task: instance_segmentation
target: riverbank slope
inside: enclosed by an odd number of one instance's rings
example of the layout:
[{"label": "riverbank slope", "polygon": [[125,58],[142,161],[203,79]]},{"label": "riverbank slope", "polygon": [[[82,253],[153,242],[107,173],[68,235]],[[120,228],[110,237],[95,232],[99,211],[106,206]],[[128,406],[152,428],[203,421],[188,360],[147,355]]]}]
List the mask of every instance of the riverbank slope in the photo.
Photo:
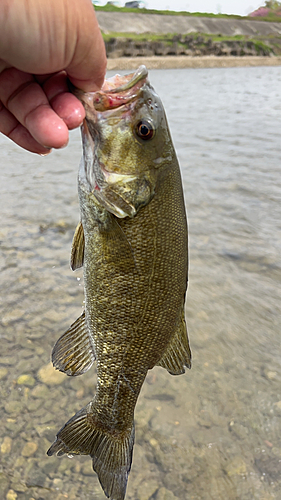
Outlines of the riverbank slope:
[{"label": "riverbank slope", "polygon": [[111,12],[97,11],[96,14],[101,30],[105,33],[110,33],[114,32],[123,33],[152,33],[157,34],[169,33],[182,34],[195,33],[216,34],[220,33],[221,35],[232,36],[240,35],[251,36],[281,35],[281,23],[275,22],[268,22],[245,19],[232,19],[170,15],[148,14],[125,12]]}]

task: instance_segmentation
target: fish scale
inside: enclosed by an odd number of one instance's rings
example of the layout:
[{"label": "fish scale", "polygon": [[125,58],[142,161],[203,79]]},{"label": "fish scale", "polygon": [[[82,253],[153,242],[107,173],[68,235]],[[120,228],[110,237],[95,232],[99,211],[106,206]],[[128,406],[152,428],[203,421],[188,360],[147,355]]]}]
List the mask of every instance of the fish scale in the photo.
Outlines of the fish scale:
[{"label": "fish scale", "polygon": [[81,222],[75,233],[71,255],[71,265],[73,269],[84,266],[85,312],[57,342],[52,357],[54,366],[70,375],[81,374],[90,368],[96,358],[97,365],[97,389],[92,401],[69,420],[59,432],[47,454],[89,454],[106,496],[112,500],[124,500],[128,476],[131,466],[134,438],[134,411],[140,391],[148,371],[158,364],[173,374],[182,374],[190,365],[191,357],[184,315],[188,268],[187,226],[180,171],[161,101],[148,81],[146,68],[140,67],[135,74],[115,78],[119,88],[114,88],[114,80],[96,95],[76,93],[85,105],[86,119],[82,129],[83,153],[78,179]]}]

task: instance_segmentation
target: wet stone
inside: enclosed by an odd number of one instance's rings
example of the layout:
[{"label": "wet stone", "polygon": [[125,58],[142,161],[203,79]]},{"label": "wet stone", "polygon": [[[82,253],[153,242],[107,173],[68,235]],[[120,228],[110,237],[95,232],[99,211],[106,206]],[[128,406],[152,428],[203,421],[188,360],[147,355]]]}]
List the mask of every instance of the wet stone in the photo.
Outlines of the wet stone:
[{"label": "wet stone", "polygon": [[13,438],[15,438],[23,428],[26,424],[24,420],[22,418],[18,421],[15,419],[8,418],[6,423],[5,426],[5,428],[13,433]]},{"label": "wet stone", "polygon": [[164,487],[161,487],[158,491],[155,497],[155,500],[177,500],[177,498],[172,492],[168,490]]},{"label": "wet stone", "polygon": [[92,467],[92,463],[90,459],[89,461],[84,463],[81,471],[83,475],[88,476],[93,476],[94,474],[93,468]]},{"label": "wet stone", "polygon": [[[30,349],[26,349],[22,348],[20,352],[20,354],[21,358],[25,358],[26,359],[30,358],[34,356],[34,350]],[[21,344],[24,345],[24,343]]]},{"label": "wet stone", "polygon": [[3,367],[0,367],[0,380],[2,380],[6,377],[8,373],[8,369]]},{"label": "wet stone", "polygon": [[28,474],[26,479],[26,483],[27,487],[45,487],[46,477],[46,475],[38,468],[33,465],[32,466],[32,467]]},{"label": "wet stone", "polygon": [[48,476],[49,476],[54,473],[57,473],[58,468],[57,466],[57,462],[51,460],[47,460],[43,465],[41,463],[41,469],[44,474]]},{"label": "wet stone", "polygon": [[22,375],[18,377],[17,382],[18,385],[25,385],[30,387],[34,386],[35,382],[35,380],[31,375],[27,374],[22,374]]},{"label": "wet stone", "polygon": [[47,386],[42,384],[38,384],[31,392],[31,396],[34,398],[43,399],[47,398],[50,394],[50,390]]},{"label": "wet stone", "polygon": [[4,326],[6,326],[11,322],[19,320],[23,316],[25,311],[20,309],[14,309],[12,310],[11,310],[4,315],[1,320]]},{"label": "wet stone", "polygon": [[29,457],[33,455],[37,450],[38,446],[37,443],[33,442],[29,442],[25,444],[22,450],[21,455],[24,457]]},{"label": "wet stone", "polygon": [[277,415],[281,415],[281,401],[279,401],[274,404],[274,409]]},{"label": "wet stone", "polygon": [[40,438],[41,437],[45,437],[48,441],[52,442],[53,441],[57,431],[57,427],[51,425],[43,424],[35,427],[36,431]]},{"label": "wet stone", "polygon": [[1,365],[6,365],[11,366],[15,364],[17,360],[16,357],[8,356],[4,356],[6,357],[0,357],[0,365],[3,364]]},{"label": "wet stone", "polygon": [[40,400],[34,400],[28,403],[28,408],[29,412],[33,412],[37,410],[41,405],[42,404]]},{"label": "wet stone", "polygon": [[4,474],[0,473],[0,492],[4,495],[6,492],[8,488],[9,484],[9,480]]},{"label": "wet stone", "polygon": [[12,439],[10,437],[6,436],[5,436],[0,448],[1,452],[1,453],[5,454],[9,454],[11,450],[12,443]]},{"label": "wet stone", "polygon": [[23,483],[19,481],[15,481],[14,483],[13,480],[11,485],[14,491],[15,490],[17,492],[21,493],[26,491],[27,489],[26,485]]},{"label": "wet stone", "polygon": [[52,386],[60,384],[66,380],[66,375],[61,372],[57,370],[53,367],[52,363],[48,363],[48,364],[42,367],[38,372],[38,377],[40,381],[47,385]]},{"label": "wet stone", "polygon": [[156,481],[153,480],[148,482],[143,482],[139,485],[137,493],[137,500],[150,500],[158,489],[159,485]]},{"label": "wet stone", "polygon": [[243,475],[247,473],[247,467],[242,457],[238,456],[236,456],[226,467],[225,469],[227,473],[227,475],[231,477],[234,476],[239,475]]},{"label": "wet stone", "polygon": [[18,496],[16,492],[14,490],[10,489],[7,494],[6,496],[6,500],[16,500]]},{"label": "wet stone", "polygon": [[17,470],[25,465],[26,461],[27,460],[23,457],[21,456],[17,458],[14,465],[15,470]]},{"label": "wet stone", "polygon": [[244,426],[240,424],[233,421],[232,420],[229,424],[229,431],[233,433],[238,439],[243,439],[247,438],[249,433],[248,429]]},{"label": "wet stone", "polygon": [[273,445],[272,450],[273,455],[279,457],[281,460],[281,449],[274,446]]},{"label": "wet stone", "polygon": [[58,490],[62,490],[64,485],[62,479],[58,478],[55,478],[53,481],[53,485],[52,485],[54,489]]},{"label": "wet stone", "polygon": [[17,415],[21,413],[23,406],[23,405],[21,402],[17,401],[9,401],[4,405],[5,410],[8,414],[12,414]]},{"label": "wet stone", "polygon": [[[21,359],[17,364],[17,370],[20,371],[24,372],[26,370],[30,367],[30,361],[26,359]],[[33,356],[32,361],[32,369],[35,370],[39,368],[42,364],[41,358],[37,356]]]}]

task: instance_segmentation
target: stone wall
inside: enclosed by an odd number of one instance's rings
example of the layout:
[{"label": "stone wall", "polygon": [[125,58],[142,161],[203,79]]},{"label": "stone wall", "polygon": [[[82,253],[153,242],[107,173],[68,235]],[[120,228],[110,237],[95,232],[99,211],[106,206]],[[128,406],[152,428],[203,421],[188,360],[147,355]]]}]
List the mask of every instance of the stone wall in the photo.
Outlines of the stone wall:
[{"label": "stone wall", "polygon": [[177,56],[181,55],[192,56],[204,56],[208,55],[223,56],[267,56],[274,55],[273,48],[264,44],[259,45],[250,40],[248,41],[231,40],[227,41],[214,41],[210,38],[204,38],[203,36],[193,37],[189,35],[183,36],[179,35],[173,37],[169,40],[161,41],[148,41],[150,40],[137,41],[130,38],[111,38],[109,41],[105,42],[107,55],[108,58],[131,57],[136,57],[141,56],[145,57],[158,56]]}]

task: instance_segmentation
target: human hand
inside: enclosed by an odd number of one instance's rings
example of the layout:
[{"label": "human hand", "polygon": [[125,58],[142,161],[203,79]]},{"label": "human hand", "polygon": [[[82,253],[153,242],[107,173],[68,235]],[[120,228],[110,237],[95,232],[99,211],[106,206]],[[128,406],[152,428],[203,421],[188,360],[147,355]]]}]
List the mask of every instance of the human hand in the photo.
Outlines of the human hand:
[{"label": "human hand", "polygon": [[25,0],[1,0],[0,32],[0,131],[25,149],[40,154],[48,154],[52,148],[64,147],[68,141],[68,130],[78,127],[85,116],[84,108],[78,99],[68,91],[67,76],[76,87],[86,91],[94,91],[100,88],[103,82],[106,68],[106,58],[104,45],[91,0]]}]

